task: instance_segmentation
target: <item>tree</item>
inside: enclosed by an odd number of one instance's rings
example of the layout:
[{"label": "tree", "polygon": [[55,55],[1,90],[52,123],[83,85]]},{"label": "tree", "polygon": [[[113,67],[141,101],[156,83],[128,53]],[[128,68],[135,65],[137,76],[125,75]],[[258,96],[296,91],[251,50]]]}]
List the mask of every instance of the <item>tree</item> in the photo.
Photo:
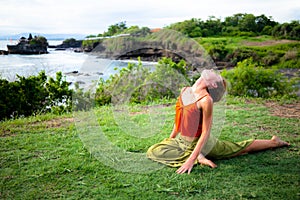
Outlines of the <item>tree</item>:
[{"label": "tree", "polygon": [[237,27],[244,16],[246,14],[239,13],[237,14],[236,14],[232,16],[226,17],[225,19],[225,23],[224,21],[225,26],[228,26]]},{"label": "tree", "polygon": [[45,37],[41,36],[35,36],[30,42],[30,44],[39,46],[43,47],[47,47],[48,45],[47,39]]},{"label": "tree", "polygon": [[180,22],[173,24],[172,24],[169,26],[167,28],[175,30],[180,32],[190,37],[198,37],[202,36],[202,29],[201,29],[203,26],[203,21],[199,20],[201,19],[191,18],[193,19],[182,21],[184,22]]},{"label": "tree", "polygon": [[202,28],[207,30],[207,31],[206,35],[203,34],[203,36],[208,36],[220,35],[222,31],[222,27],[223,27],[220,19],[218,19],[214,16],[210,16],[208,20],[203,24],[205,26]]},{"label": "tree", "polygon": [[245,14],[241,20],[240,21],[238,26],[239,26],[240,31],[253,32],[257,32],[257,26],[256,21],[255,23],[256,17],[252,14]]},{"label": "tree", "polygon": [[255,22],[257,26],[256,26],[258,34],[259,33],[261,33],[264,29],[264,28],[268,26],[269,27],[273,27],[278,24],[277,22],[273,21],[271,17],[269,18],[264,15],[260,15],[260,16],[255,17]]},{"label": "tree", "polygon": [[300,26],[299,21],[293,21],[290,23],[285,23],[276,25],[273,29],[272,34],[275,37],[283,38],[288,39],[294,39],[299,40],[300,38],[300,32],[299,34]]},{"label": "tree", "polygon": [[145,36],[150,33],[150,29],[148,27],[144,27],[140,28],[137,26],[132,26],[130,27],[123,32],[126,33],[130,34],[134,36]]},{"label": "tree", "polygon": [[292,27],[292,29],[289,35],[290,39],[295,39],[299,40],[300,38],[300,26],[299,21],[293,21],[290,23]]},{"label": "tree", "polygon": [[109,26],[108,31],[103,34],[105,36],[112,36],[116,34],[120,33],[126,29],[127,29],[126,22],[119,22],[121,23],[117,23],[113,25],[111,25]]}]

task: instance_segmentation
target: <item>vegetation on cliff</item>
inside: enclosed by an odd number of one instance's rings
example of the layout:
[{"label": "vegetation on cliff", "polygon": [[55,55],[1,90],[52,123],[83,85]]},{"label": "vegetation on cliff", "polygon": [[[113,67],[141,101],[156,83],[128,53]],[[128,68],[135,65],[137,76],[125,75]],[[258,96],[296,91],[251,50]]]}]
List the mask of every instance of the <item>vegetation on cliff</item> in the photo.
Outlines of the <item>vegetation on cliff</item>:
[{"label": "vegetation on cliff", "polygon": [[263,15],[256,16],[252,14],[245,14],[239,13],[232,16],[226,17],[224,21],[213,16],[208,19],[209,20],[204,21],[200,19],[193,18],[182,22],[177,22],[166,27],[183,33],[193,38],[198,37],[205,37],[228,36],[252,36],[269,35],[281,39],[289,39],[300,40],[300,26],[299,21],[295,20],[289,23],[285,23],[281,24],[275,21],[270,17]]},{"label": "vegetation on cliff", "polygon": [[[228,68],[235,67],[238,62],[251,58],[262,66],[267,67],[275,66],[278,68],[300,68],[300,26],[299,21],[294,20],[289,23],[280,23],[275,21],[270,17],[263,15],[256,16],[252,14],[245,14],[239,13],[232,16],[229,16],[222,20],[212,16],[206,21],[194,18],[166,26],[164,29],[171,29],[179,32],[199,42],[206,50],[220,68]],[[90,37],[112,36],[129,33],[133,36],[138,36],[141,38],[149,38],[152,32],[158,31],[144,27],[140,28],[137,26],[126,27],[126,22],[121,22],[113,25],[109,26],[108,30],[100,34],[87,36]],[[83,46],[93,50],[99,44],[103,42],[103,39],[91,40],[83,41]]]}]

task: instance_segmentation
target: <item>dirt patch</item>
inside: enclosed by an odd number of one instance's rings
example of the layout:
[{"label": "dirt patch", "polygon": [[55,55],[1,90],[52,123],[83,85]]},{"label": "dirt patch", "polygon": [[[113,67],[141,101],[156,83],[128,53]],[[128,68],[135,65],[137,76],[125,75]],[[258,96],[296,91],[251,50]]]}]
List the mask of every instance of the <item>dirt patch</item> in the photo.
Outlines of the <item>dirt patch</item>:
[{"label": "dirt patch", "polygon": [[170,106],[174,106],[174,104],[166,103],[164,104],[154,105],[140,106],[138,107],[138,111],[131,111],[131,109],[127,107],[121,108],[119,107],[113,110],[113,112],[121,113],[125,115],[132,116],[140,115],[145,114],[152,114],[154,113],[159,114],[161,112],[161,108],[170,107]]},{"label": "dirt patch", "polygon": [[258,42],[254,41],[245,41],[244,40],[243,45],[250,46],[270,46],[279,44],[294,43],[298,41],[288,40],[268,40],[266,41],[261,41],[263,42],[256,41]]},{"label": "dirt patch", "polygon": [[160,112],[160,108],[169,107],[174,105],[172,104],[162,104],[158,105],[154,105],[146,106],[141,107],[141,111],[131,112],[127,113],[130,115],[128,116],[133,116],[141,114],[147,114],[152,113],[158,108],[157,112]]},{"label": "dirt patch", "polygon": [[278,103],[274,102],[266,102],[263,104],[269,108],[270,108],[271,115],[276,116],[288,118],[296,118],[300,119],[300,102],[293,103],[291,104],[287,104],[279,105]]},{"label": "dirt patch", "polygon": [[34,130],[32,131],[37,130],[41,128],[54,128],[67,127],[72,123],[74,123],[74,119],[72,118],[58,118],[49,120],[41,121],[37,121],[29,123],[19,124],[14,124],[2,127],[0,127],[0,137],[14,136],[18,135],[16,134],[25,130],[29,131]]},{"label": "dirt patch", "polygon": [[57,119],[46,120],[48,121],[35,122],[29,125],[34,126],[45,126],[47,128],[56,128],[60,127],[67,126],[74,122],[74,118],[55,118]]}]

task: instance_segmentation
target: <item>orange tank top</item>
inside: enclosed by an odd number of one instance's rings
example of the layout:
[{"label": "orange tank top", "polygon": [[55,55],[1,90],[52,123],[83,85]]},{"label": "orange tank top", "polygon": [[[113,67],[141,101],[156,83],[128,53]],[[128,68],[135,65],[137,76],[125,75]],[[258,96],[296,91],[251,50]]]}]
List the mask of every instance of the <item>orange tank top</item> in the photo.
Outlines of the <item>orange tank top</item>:
[{"label": "orange tank top", "polygon": [[[193,103],[187,105],[183,105],[182,98],[182,93],[181,93],[176,103],[176,109],[175,107],[176,112],[175,117],[175,130],[180,132],[182,136],[195,137],[200,137],[200,136],[202,132],[202,126],[203,114],[201,109],[199,110],[197,106],[197,102],[206,96],[209,95],[208,93],[200,97]],[[185,87],[183,91],[186,89]]]}]

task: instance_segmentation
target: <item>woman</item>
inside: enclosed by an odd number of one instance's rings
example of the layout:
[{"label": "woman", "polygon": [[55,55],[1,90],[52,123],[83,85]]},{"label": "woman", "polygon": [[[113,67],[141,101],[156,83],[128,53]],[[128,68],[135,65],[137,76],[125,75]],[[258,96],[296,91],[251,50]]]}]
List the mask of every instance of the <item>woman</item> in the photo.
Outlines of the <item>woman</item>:
[{"label": "woman", "polygon": [[174,127],[169,138],[167,138],[161,142],[150,147],[147,152],[147,157],[153,160],[167,165],[173,167],[180,167],[176,172],[180,174],[187,172],[190,173],[194,165],[198,163],[210,166],[214,169],[217,165],[208,159],[219,159],[228,158],[252,152],[270,149],[271,148],[287,146],[290,144],[281,140],[277,136],[273,136],[270,140],[255,140],[251,139],[240,142],[221,141],[211,135],[210,132],[212,124],[213,103],[220,101],[226,90],[226,83],[222,77],[212,70],[205,70],[201,73],[201,77],[194,83],[192,87],[187,87],[183,88],[177,101],[176,106],[176,111]]}]

